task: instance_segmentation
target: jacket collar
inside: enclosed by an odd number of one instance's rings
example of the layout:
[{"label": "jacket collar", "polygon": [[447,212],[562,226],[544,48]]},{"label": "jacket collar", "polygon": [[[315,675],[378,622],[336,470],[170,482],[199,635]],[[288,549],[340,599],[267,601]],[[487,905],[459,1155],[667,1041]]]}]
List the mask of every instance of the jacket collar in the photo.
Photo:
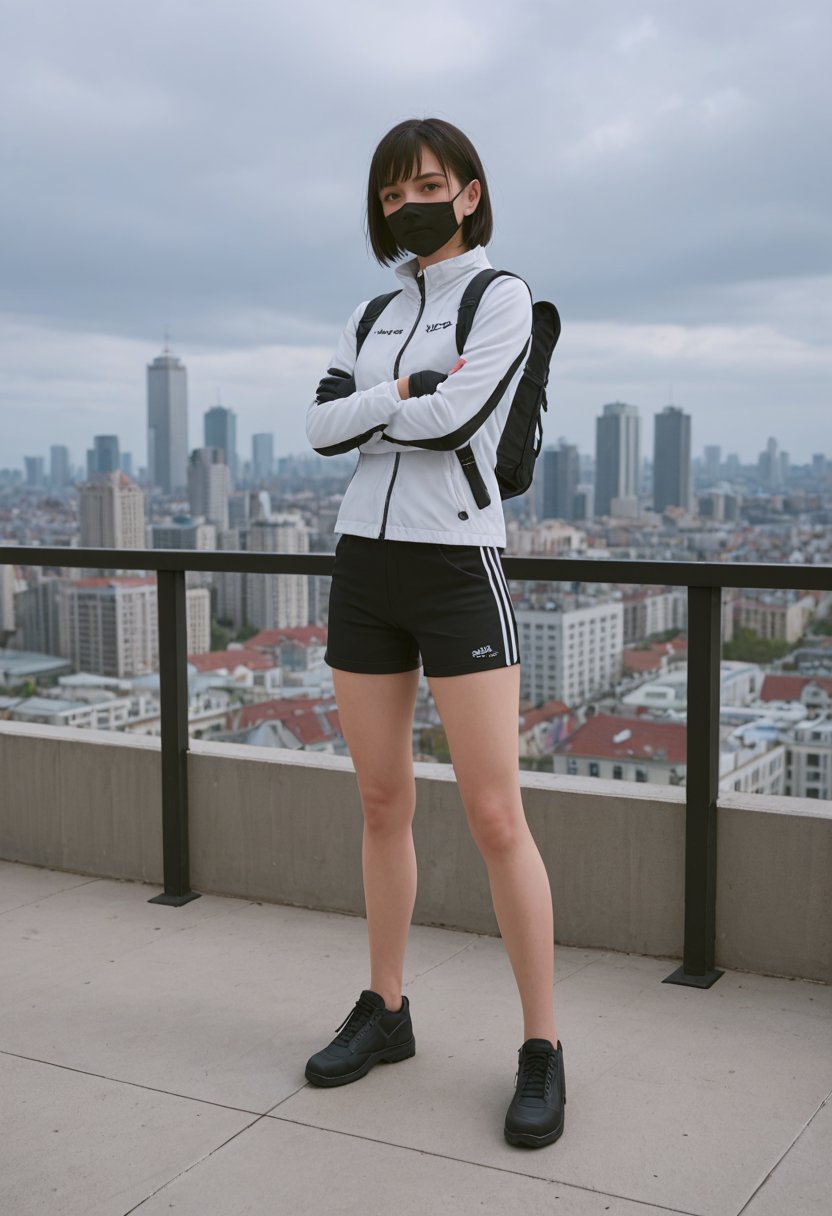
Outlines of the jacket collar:
[{"label": "jacket collar", "polygon": [[[426,290],[432,293],[469,277],[471,271],[491,267],[484,248],[481,244],[456,256],[430,265],[424,269],[423,274]],[[419,269],[418,258],[415,257],[395,267],[395,274],[402,283],[405,294],[419,296],[419,290],[416,276]]]}]

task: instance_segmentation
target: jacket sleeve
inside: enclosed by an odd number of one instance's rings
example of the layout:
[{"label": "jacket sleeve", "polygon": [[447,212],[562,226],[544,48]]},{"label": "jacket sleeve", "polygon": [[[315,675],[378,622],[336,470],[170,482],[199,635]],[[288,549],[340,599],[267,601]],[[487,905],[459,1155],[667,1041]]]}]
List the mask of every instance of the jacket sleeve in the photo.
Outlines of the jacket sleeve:
[{"label": "jacket sleeve", "polygon": [[[384,429],[390,419],[403,404],[394,380],[354,393],[347,397],[319,403],[314,398],[307,407],[306,422],[307,439],[315,451],[324,456],[337,455],[354,449]],[[364,301],[355,309],[343,331],[327,367],[335,367],[352,374],[356,360],[356,328],[368,301]]]},{"label": "jacket sleeve", "polygon": [[409,447],[437,450],[455,449],[466,444],[497,406],[528,352],[532,328],[532,301],[529,289],[522,279],[506,276],[495,281],[482,296],[463,353],[465,365],[439,385],[434,393],[406,399],[392,415],[378,440],[391,450],[405,450]]}]

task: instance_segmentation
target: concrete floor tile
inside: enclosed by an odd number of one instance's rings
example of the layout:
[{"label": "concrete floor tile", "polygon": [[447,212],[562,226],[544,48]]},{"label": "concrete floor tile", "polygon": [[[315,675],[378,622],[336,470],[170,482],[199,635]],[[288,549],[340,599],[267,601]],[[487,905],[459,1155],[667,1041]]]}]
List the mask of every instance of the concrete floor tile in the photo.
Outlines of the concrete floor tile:
[{"label": "concrete floor tile", "polygon": [[[103,881],[79,891],[75,888],[0,916],[0,1049],[261,1114],[304,1084],[304,1063],[317,1047],[310,1029],[317,1019],[328,1042],[370,978],[365,919],[212,897],[176,909],[147,903],[147,887]],[[415,927],[408,962],[414,973],[430,971],[477,938],[452,931]]]},{"label": "concrete floor tile", "polygon": [[[312,1124],[524,1172],[528,1170],[637,1201],[715,1216],[734,1216],[770,1163],[775,1161],[832,1083],[829,1025],[817,1011],[826,1002],[817,985],[790,986],[787,996],[800,1040],[787,1030],[794,1048],[775,1059],[775,996],[757,1012],[729,977],[721,1002],[708,1003],[708,992],[660,982],[670,971],[665,960],[603,954],[579,968],[558,967],[558,958],[574,963],[567,948],[557,949],[555,997],[557,1031],[563,1045],[568,1095],[565,1132],[556,1144],[517,1161],[517,1150],[504,1143],[503,1119],[512,1094],[522,1027],[518,995],[501,940],[480,937],[467,949],[415,981],[408,989],[418,1053],[412,1059],[378,1067],[354,1085],[325,1090],[307,1086],[281,1105],[280,1114]],[[737,992],[742,1005],[734,1010],[731,997]]]},{"label": "concrete floor tile", "polygon": [[820,1109],[754,1195],[747,1207],[743,1209],[742,1216],[781,1216],[785,1213],[793,1213],[802,1216],[828,1216],[832,1205],[832,1093]]},{"label": "concrete floor tile", "polygon": [[3,1109],[3,1128],[0,1143],[0,1213],[10,1216],[121,1216],[145,1197],[221,1145],[252,1120],[252,1116],[0,1053],[0,1087]]},{"label": "concrete floor tile", "polygon": [[82,886],[99,880],[89,876],[48,869],[0,860],[0,915],[15,908],[36,902],[41,899],[76,886]]},{"label": "concrete floor tile", "polygon": [[[355,1134],[342,1135],[267,1117],[143,1204],[140,1216],[214,1216],[258,1216],[262,1213],[290,1213],[294,1216],[422,1216],[431,1212],[460,1216],[515,1213],[536,1216],[659,1216],[659,1209],[573,1188],[558,1182],[520,1175],[501,1168],[488,1168],[367,1140]],[[538,1156],[550,1150],[530,1150]]]}]

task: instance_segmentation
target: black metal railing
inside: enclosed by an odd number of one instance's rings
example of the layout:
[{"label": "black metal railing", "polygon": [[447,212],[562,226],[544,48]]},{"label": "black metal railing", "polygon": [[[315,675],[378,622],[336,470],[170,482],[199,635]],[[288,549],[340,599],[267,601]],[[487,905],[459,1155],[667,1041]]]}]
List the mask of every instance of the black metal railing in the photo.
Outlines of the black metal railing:
[{"label": "black metal railing", "polygon": [[[601,560],[503,555],[502,564],[508,580],[679,586],[688,589],[688,660],[684,936],[682,965],[662,981],[707,989],[723,974],[714,967],[716,890],[716,816],[719,774],[719,714],[722,589],[770,589],[832,592],[832,565],[764,564]],[[188,722],[186,605],[185,571],[276,574],[331,575],[335,556],[179,550],[125,550],[0,546],[0,564],[61,568],[110,569],[156,572],[159,638],[164,892],[149,901],[178,906],[199,896],[190,889],[187,778]]]}]

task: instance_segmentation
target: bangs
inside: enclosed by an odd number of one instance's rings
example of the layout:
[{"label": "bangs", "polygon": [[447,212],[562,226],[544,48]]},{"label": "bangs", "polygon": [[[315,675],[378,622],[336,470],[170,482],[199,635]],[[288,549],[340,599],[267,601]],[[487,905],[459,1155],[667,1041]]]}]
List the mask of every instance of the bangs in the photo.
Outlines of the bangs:
[{"label": "bangs", "polygon": [[377,192],[400,181],[408,180],[422,171],[422,149],[427,146],[431,148],[447,180],[448,168],[440,147],[433,147],[428,133],[419,133],[416,128],[411,127],[391,134],[378,148],[372,167],[374,180],[371,187]]}]

